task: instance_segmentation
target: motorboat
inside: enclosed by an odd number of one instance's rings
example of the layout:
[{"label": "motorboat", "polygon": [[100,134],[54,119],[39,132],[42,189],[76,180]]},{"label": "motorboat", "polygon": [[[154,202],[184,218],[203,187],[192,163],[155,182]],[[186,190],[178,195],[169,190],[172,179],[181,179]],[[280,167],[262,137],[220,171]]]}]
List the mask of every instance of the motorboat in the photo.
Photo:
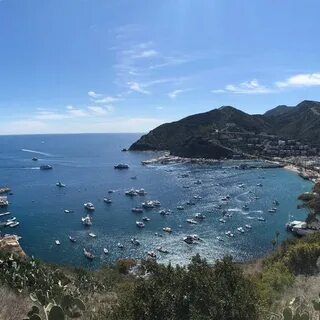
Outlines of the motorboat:
[{"label": "motorboat", "polygon": [[279,204],[280,203],[276,200],[274,200],[273,202],[273,206],[274,205],[278,206]]},{"label": "motorboat", "polygon": [[160,215],[170,215],[171,211],[172,210],[167,210],[163,209],[159,211]]},{"label": "motorboat", "polygon": [[33,156],[32,161],[38,161],[38,158],[34,157]]},{"label": "motorboat", "polygon": [[224,240],[222,237],[218,236],[215,238],[219,241],[223,242]]},{"label": "motorboat", "polygon": [[96,238],[96,234],[95,234],[91,232],[88,234],[88,235],[93,238]]},{"label": "motorboat", "polygon": [[116,165],[115,164],[114,169],[121,169],[119,170],[124,169],[129,169],[129,165],[127,164],[120,163]]},{"label": "motorboat", "polygon": [[265,222],[267,220],[263,217],[258,217],[257,219],[258,221],[262,221]]},{"label": "motorboat", "polygon": [[247,224],[246,223],[245,228],[250,229],[252,229],[252,226],[250,224]]},{"label": "motorboat", "polygon": [[0,217],[4,216],[9,215],[12,213],[10,212],[3,212],[5,213],[0,213]]},{"label": "motorboat", "polygon": [[201,213],[196,213],[194,217],[194,218],[199,220],[203,220],[207,217],[203,214]]},{"label": "motorboat", "polygon": [[196,220],[192,219],[186,219],[186,223],[187,222],[190,224],[198,224],[198,222]]},{"label": "motorboat", "polygon": [[242,227],[238,227],[237,230],[238,232],[243,233],[245,232],[244,228]]},{"label": "motorboat", "polygon": [[40,170],[50,170],[54,168],[50,165],[41,165],[40,168]]},{"label": "motorboat", "polygon": [[267,211],[270,213],[276,213],[277,209],[278,208],[272,208]]},{"label": "motorboat", "polygon": [[145,216],[145,217],[142,218],[143,221],[148,222],[151,220],[150,218]]},{"label": "motorboat", "polygon": [[137,179],[137,176],[134,176],[130,177],[130,179],[135,180]]},{"label": "motorboat", "polygon": [[177,206],[177,208],[176,209],[181,211],[185,209],[184,208],[183,206]]},{"label": "motorboat", "polygon": [[114,190],[108,190],[109,195],[110,194],[114,193]]},{"label": "motorboat", "polygon": [[88,251],[84,248],[83,250],[85,257],[89,259],[90,260],[92,260],[96,257],[89,251]]},{"label": "motorboat", "polygon": [[184,239],[182,240],[188,244],[194,244],[195,242],[195,240],[193,236],[189,235],[187,235],[187,236],[183,238]]},{"label": "motorboat", "polygon": [[64,212],[67,213],[73,213],[74,211],[73,210],[65,209]]},{"label": "motorboat", "polygon": [[127,196],[131,196],[131,197],[139,195],[138,194],[136,190],[132,188],[132,189],[129,190],[125,192],[126,197]]},{"label": "motorboat", "polygon": [[132,208],[131,211],[137,213],[143,213],[143,208],[139,207],[134,207],[136,208]]},{"label": "motorboat", "polygon": [[169,227],[165,227],[162,229],[164,232],[171,233],[172,231],[173,230]]},{"label": "motorboat", "polygon": [[142,207],[149,209],[150,209],[161,206],[161,203],[157,200],[150,200],[142,203]]},{"label": "motorboat", "polygon": [[136,221],[136,226],[140,228],[144,228],[145,226],[145,224],[141,221]]},{"label": "motorboat", "polygon": [[74,243],[76,242],[76,239],[73,237],[69,235],[68,237],[71,242]]},{"label": "motorboat", "polygon": [[10,204],[9,203],[7,196],[0,196],[0,207],[6,207]]},{"label": "motorboat", "polygon": [[90,202],[86,202],[88,203],[84,203],[84,207],[85,209],[90,211],[94,211],[95,209],[94,205]]},{"label": "motorboat", "polygon": [[86,226],[91,226],[92,224],[92,223],[91,219],[89,215],[85,216],[87,217],[82,217],[81,219],[82,223]]},{"label": "motorboat", "polygon": [[260,187],[264,186],[261,184],[263,183],[259,183],[255,186]]},{"label": "motorboat", "polygon": [[248,211],[249,209],[249,207],[246,203],[242,208],[243,210]]},{"label": "motorboat", "polygon": [[186,204],[192,206],[190,205],[195,205],[197,204],[193,201],[190,200],[186,202]]},{"label": "motorboat", "polygon": [[118,248],[123,249],[124,247],[124,245],[119,242],[117,244]]},{"label": "motorboat", "polygon": [[157,250],[162,253],[168,254],[169,252],[169,251],[161,246],[157,247]]},{"label": "motorboat", "polygon": [[196,180],[195,183],[197,185],[201,185],[202,183],[202,181],[200,180]]},{"label": "motorboat", "polygon": [[140,244],[139,240],[134,237],[134,238],[131,239],[132,244],[136,245],[136,246],[140,245]]},{"label": "motorboat", "polygon": [[141,196],[145,196],[147,194],[143,188],[139,188],[141,189],[136,190],[137,194]]},{"label": "motorboat", "polygon": [[198,195],[195,195],[192,197],[196,200],[201,200],[202,198],[202,197]]},{"label": "motorboat", "polygon": [[220,217],[219,222],[224,223],[226,223],[226,220],[222,218],[221,219]]},{"label": "motorboat", "polygon": [[60,181],[56,183],[56,186],[62,188],[62,187],[66,187],[66,185],[62,183]]},{"label": "motorboat", "polygon": [[154,251],[149,251],[147,252],[148,256],[150,256],[152,258],[156,258],[156,255]]},{"label": "motorboat", "polygon": [[229,237],[234,237],[234,235],[231,231],[227,231],[226,233],[225,231],[225,235],[227,235]]},{"label": "motorboat", "polygon": [[238,187],[243,189],[244,187],[245,189],[245,185],[242,183],[237,185],[239,186]]},{"label": "motorboat", "polygon": [[59,240],[55,240],[55,244],[58,245],[60,245],[61,244]]},{"label": "motorboat", "polygon": [[107,248],[103,248],[103,250],[104,254],[108,254],[109,252]]},{"label": "motorboat", "polygon": [[20,223],[19,222],[15,222],[11,224],[8,226],[12,228],[19,226]]},{"label": "motorboat", "polygon": [[108,204],[111,204],[112,202],[113,201],[109,198],[104,198],[104,202]]},{"label": "motorboat", "polygon": [[163,237],[163,235],[157,232],[156,231],[154,235],[158,237]]}]

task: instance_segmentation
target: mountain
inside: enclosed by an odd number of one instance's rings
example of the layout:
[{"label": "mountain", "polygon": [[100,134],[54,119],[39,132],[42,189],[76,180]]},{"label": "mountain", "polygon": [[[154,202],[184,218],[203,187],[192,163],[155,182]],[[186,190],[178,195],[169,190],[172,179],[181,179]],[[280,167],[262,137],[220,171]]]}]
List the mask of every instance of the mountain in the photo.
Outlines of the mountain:
[{"label": "mountain", "polygon": [[304,101],[293,107],[282,105],[268,111],[262,115],[250,115],[231,106],[225,106],[203,113],[192,115],[175,122],[163,124],[144,135],[137,141],[131,145],[130,150],[168,150],[175,155],[190,157],[221,158],[228,157],[235,152],[235,148],[222,138],[223,134],[232,132],[241,135],[251,135],[265,133],[276,136],[304,141],[310,141],[314,144],[320,144],[320,102],[312,101]]}]

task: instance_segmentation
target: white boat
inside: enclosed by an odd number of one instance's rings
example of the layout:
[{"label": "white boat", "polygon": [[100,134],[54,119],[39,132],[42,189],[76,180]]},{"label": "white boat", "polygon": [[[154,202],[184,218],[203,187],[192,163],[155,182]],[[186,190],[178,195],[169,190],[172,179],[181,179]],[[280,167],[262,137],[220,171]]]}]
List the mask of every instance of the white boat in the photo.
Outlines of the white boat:
[{"label": "white boat", "polygon": [[75,212],[73,210],[65,209],[64,212],[66,213],[70,213]]},{"label": "white boat", "polygon": [[265,222],[267,220],[263,217],[258,217],[257,219],[258,221],[262,221]]},{"label": "white boat", "polygon": [[109,252],[107,248],[103,248],[103,250],[104,254],[108,254]]},{"label": "white boat", "polygon": [[225,235],[227,235],[229,237],[234,237],[234,235],[231,231],[227,231],[226,233],[225,231]]},{"label": "white boat", "polygon": [[188,244],[194,244],[195,242],[195,240],[193,236],[189,235],[187,235],[187,236],[183,238],[184,239],[182,240]]},{"label": "white boat", "polygon": [[20,223],[18,222],[14,222],[14,223],[9,225],[10,228],[11,226],[11,228],[19,226]]},{"label": "white boat", "polygon": [[88,203],[84,203],[84,208],[90,211],[94,211],[95,209],[94,205],[90,202],[86,202]]},{"label": "white boat", "polygon": [[141,221],[136,221],[136,226],[140,228],[144,228],[145,226],[145,224]]},{"label": "white boat", "polygon": [[150,209],[157,207],[161,206],[161,205],[160,201],[156,200],[150,200],[142,203],[142,207],[147,208],[152,208]]},{"label": "white boat", "polygon": [[0,207],[5,207],[9,205],[9,200],[8,202],[7,196],[0,196]]},{"label": "white boat", "polygon": [[192,219],[186,219],[186,223],[187,222],[190,224],[198,224],[198,222],[196,220]]},{"label": "white boat", "polygon": [[169,252],[169,251],[161,246],[157,247],[157,250],[162,253],[168,254]]},{"label": "white boat", "polygon": [[242,183],[237,185],[239,186],[238,187],[243,189],[244,187],[245,189],[245,185]]},{"label": "white boat", "polygon": [[118,248],[123,249],[124,247],[124,245],[119,242],[117,244]]},{"label": "white boat", "polygon": [[262,183],[259,183],[255,186],[262,187],[263,186]]},{"label": "white boat", "polygon": [[220,217],[219,222],[224,223],[226,223],[226,220],[222,218],[221,219]]},{"label": "white boat", "polygon": [[66,185],[62,183],[60,181],[56,183],[56,186],[59,187],[66,187]]},{"label": "white boat", "polygon": [[172,231],[173,230],[169,227],[165,227],[162,229],[164,232],[171,233]]},{"label": "white boat", "polygon": [[278,206],[279,204],[280,203],[276,200],[274,200],[273,202],[273,206],[274,205]]},{"label": "white boat", "polygon": [[15,223],[14,221],[7,221],[5,224],[5,226],[9,226]]},{"label": "white boat", "polygon": [[133,197],[138,195],[137,191],[136,190],[132,188],[132,189],[129,190],[125,192],[126,197],[127,196],[129,196]]},{"label": "white boat", "polygon": [[252,226],[250,224],[247,224],[246,223],[245,228],[250,229],[252,229]]},{"label": "white boat", "polygon": [[92,224],[92,223],[91,219],[89,215],[85,216],[87,217],[82,217],[81,220],[83,224],[87,226],[91,226]]},{"label": "white boat", "polygon": [[93,260],[95,257],[92,253],[88,251],[84,248],[83,250],[85,257],[89,259],[89,260]]},{"label": "white boat", "polygon": [[156,258],[156,256],[155,252],[151,251],[149,251],[147,252],[148,256],[150,256],[152,258]]},{"label": "white boat", "polygon": [[136,245],[136,246],[140,245],[140,244],[139,240],[134,237],[134,238],[131,239],[132,244]]},{"label": "white boat", "polygon": [[96,234],[90,232],[88,235],[93,238],[97,237],[96,236]]},{"label": "white boat", "polygon": [[238,227],[237,230],[238,232],[243,233],[245,232],[244,228],[242,227]]},{"label": "white boat", "polygon": [[219,236],[218,236],[217,235],[216,239],[222,242],[225,240],[221,237]]},{"label": "white boat", "polygon": [[270,213],[276,213],[277,209],[278,208],[272,208],[267,211]]},{"label": "white boat", "polygon": [[0,217],[4,216],[9,215],[12,213],[10,212],[3,212],[5,213],[0,213]]},{"label": "white boat", "polygon": [[201,213],[196,213],[195,215],[195,219],[202,220],[203,220],[207,217],[203,214]]},{"label": "white boat", "polygon": [[177,206],[177,210],[184,210],[184,207],[182,206]]},{"label": "white boat", "polygon": [[148,217],[143,217],[142,220],[146,222],[149,222],[151,219]]},{"label": "white boat", "polygon": [[134,207],[136,208],[132,208],[131,211],[137,213],[143,213],[143,208],[139,207]]},{"label": "white boat", "polygon": [[108,204],[111,204],[112,202],[113,201],[109,198],[104,198],[104,202]]},{"label": "white boat", "polygon": [[61,244],[59,240],[55,240],[55,244],[58,245],[60,245]]},{"label": "white boat", "polygon": [[12,222],[16,220],[16,217],[11,217],[13,218],[7,219],[7,222]]},{"label": "white boat", "polygon": [[159,211],[159,214],[162,215],[170,215],[171,211],[172,210],[170,210],[163,209]]},{"label": "white boat", "polygon": [[203,198],[201,196],[197,195],[196,195],[192,197],[196,200],[200,200]]},{"label": "white boat", "polygon": [[136,190],[137,194],[141,196],[145,196],[147,194],[143,188],[139,188],[141,189]]},{"label": "white boat", "polygon": [[73,237],[69,235],[68,237],[71,242],[75,243],[76,241],[77,240]]}]

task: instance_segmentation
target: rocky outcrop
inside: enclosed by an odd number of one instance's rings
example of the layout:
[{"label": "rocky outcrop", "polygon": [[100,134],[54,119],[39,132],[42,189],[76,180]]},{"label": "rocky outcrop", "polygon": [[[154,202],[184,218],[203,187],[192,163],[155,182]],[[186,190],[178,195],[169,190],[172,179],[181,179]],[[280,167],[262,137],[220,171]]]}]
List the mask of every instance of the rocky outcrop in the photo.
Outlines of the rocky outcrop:
[{"label": "rocky outcrop", "polygon": [[16,235],[6,235],[2,237],[0,237],[0,251],[8,252],[20,257],[21,258],[25,258],[27,257],[25,253],[21,247],[19,243],[18,238]]}]

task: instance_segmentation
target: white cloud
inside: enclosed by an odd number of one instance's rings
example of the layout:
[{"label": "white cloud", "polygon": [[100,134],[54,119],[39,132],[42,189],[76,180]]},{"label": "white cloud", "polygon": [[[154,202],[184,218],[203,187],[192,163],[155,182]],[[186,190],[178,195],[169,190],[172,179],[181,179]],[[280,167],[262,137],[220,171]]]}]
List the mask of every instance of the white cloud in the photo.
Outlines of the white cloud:
[{"label": "white cloud", "polygon": [[83,117],[87,116],[87,112],[85,110],[73,108],[67,111],[67,112],[70,116],[75,117]]},{"label": "white cloud", "polygon": [[37,112],[34,118],[38,120],[58,120],[65,119],[67,116],[65,114],[53,112],[51,111],[41,111]]},{"label": "white cloud", "polygon": [[103,104],[107,103],[111,103],[121,100],[119,97],[105,96],[107,97],[103,97],[99,99],[95,99],[94,102],[96,103]]},{"label": "white cloud", "polygon": [[142,85],[137,82],[128,82],[128,85],[131,90],[139,93],[146,94],[150,94],[150,92],[144,89],[143,89]]},{"label": "white cloud", "polygon": [[211,91],[214,93],[224,93],[243,94],[261,94],[268,93],[272,92],[272,89],[265,87],[267,86],[260,85],[258,81],[255,79],[252,80],[243,82],[237,85],[231,84],[226,85],[223,89],[219,89]]},{"label": "white cloud", "polygon": [[113,106],[103,106],[105,107],[97,106],[88,106],[88,110],[93,114],[96,115],[105,115],[113,111],[114,110]]},{"label": "white cloud", "polygon": [[178,89],[173,91],[169,93],[168,92],[168,96],[172,99],[175,99],[176,97],[184,92],[190,91],[192,89]]},{"label": "white cloud", "polygon": [[295,87],[305,87],[316,86],[320,86],[320,73],[308,73],[306,74],[299,74],[292,76],[288,78],[284,81],[276,82],[275,84],[278,88]]},{"label": "white cloud", "polygon": [[152,49],[148,50],[144,50],[134,55],[133,54],[133,58],[147,58],[154,57],[158,55],[158,52],[156,50]]},{"label": "white cloud", "polygon": [[89,91],[88,94],[89,97],[96,99],[101,97],[101,94],[99,94],[93,91]]}]

